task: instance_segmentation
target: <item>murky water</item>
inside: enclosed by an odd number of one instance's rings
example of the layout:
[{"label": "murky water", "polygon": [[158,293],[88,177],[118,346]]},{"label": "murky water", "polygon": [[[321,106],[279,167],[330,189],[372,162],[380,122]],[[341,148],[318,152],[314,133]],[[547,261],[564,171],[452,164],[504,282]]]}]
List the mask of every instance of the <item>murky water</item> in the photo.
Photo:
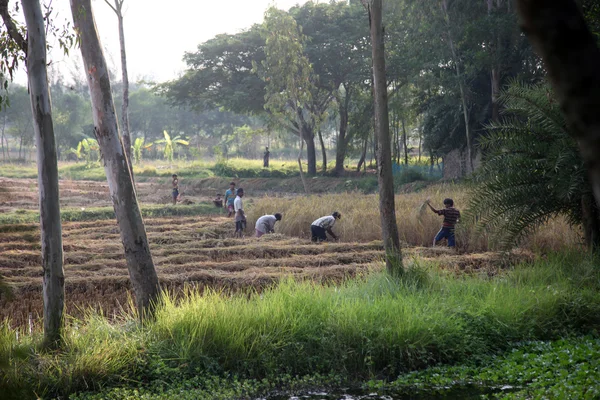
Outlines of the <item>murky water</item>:
[{"label": "murky water", "polygon": [[471,387],[458,389],[444,390],[443,393],[414,393],[410,394],[389,392],[381,393],[371,391],[349,390],[339,390],[335,391],[329,390],[317,390],[307,391],[300,393],[283,393],[275,394],[255,400],[442,400],[460,400],[479,399],[481,395],[513,391],[517,389],[511,386],[503,386],[505,387],[487,388]]}]

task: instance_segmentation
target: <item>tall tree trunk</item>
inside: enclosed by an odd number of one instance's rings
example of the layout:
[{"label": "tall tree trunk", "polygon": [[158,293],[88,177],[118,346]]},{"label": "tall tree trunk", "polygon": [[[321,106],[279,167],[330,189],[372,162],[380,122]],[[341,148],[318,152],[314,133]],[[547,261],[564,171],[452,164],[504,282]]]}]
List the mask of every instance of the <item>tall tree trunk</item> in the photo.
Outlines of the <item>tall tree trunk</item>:
[{"label": "tall tree trunk", "polygon": [[596,205],[592,194],[582,196],[581,202],[582,218],[582,222],[586,246],[591,250],[596,250],[600,249],[600,214]]},{"label": "tall tree trunk", "polygon": [[385,69],[384,36],[384,31],[382,23],[383,0],[362,0],[369,14],[370,29],[372,49],[374,94],[375,126],[375,131],[378,138],[377,155],[380,211],[383,241],[386,254],[386,268],[389,274],[396,277],[403,273],[402,259],[395,210],[395,203],[390,145],[387,88]]},{"label": "tall tree trunk", "polygon": [[454,64],[461,97],[461,101],[465,126],[465,130],[467,146],[467,155],[469,164],[471,168],[471,172],[474,171],[473,164],[471,139],[470,124],[469,125],[470,118],[463,79],[460,68],[460,63],[452,37],[450,18],[447,5],[447,0],[442,0],[442,10],[444,13],[447,26],[448,41]]},{"label": "tall tree trunk", "polygon": [[344,165],[347,150],[348,140],[347,134],[348,122],[348,111],[350,99],[350,89],[345,87],[345,96],[344,100],[338,99],[340,119],[339,131],[336,149],[336,162],[334,171],[336,176],[343,176],[345,172]]},{"label": "tall tree trunk", "polygon": [[2,149],[3,161],[6,161],[6,157],[5,150],[4,142],[6,123],[6,111],[4,111],[3,114],[3,122],[0,140],[0,145]]},{"label": "tall tree trunk", "polygon": [[405,165],[408,166],[409,162],[408,150],[407,133],[405,126],[405,121],[403,117],[402,120],[402,128],[403,136],[402,134],[404,150]]},{"label": "tall tree trunk", "polygon": [[366,167],[366,157],[368,146],[368,135],[367,135],[364,140],[363,150],[362,151],[361,156],[358,163],[357,168],[357,172],[360,172],[361,166],[365,165]]},{"label": "tall tree trunk", "polygon": [[50,346],[60,345],[64,320],[63,314],[65,293],[64,285],[62,233],[59,200],[59,189],[56,147],[53,126],[50,93],[48,84],[46,54],[46,40],[43,14],[38,0],[21,0],[28,32],[27,71],[37,155],[38,176],[43,277],[43,308],[44,342]]},{"label": "tall tree trunk", "polygon": [[303,123],[302,130],[302,136],[307,146],[307,159],[308,167],[307,176],[316,176],[316,149],[314,141],[314,134],[311,128],[304,124]]},{"label": "tall tree trunk", "polygon": [[104,167],[126,257],[129,273],[135,293],[138,308],[141,318],[148,314],[152,314],[160,293],[159,284],[136,194],[123,146],[119,136],[117,119],[112,96],[108,70],[96,28],[90,0],[70,0],[74,24],[80,35],[81,50],[88,82],[93,110],[94,130],[104,161]]},{"label": "tall tree trunk", "polygon": [[[499,34],[495,42],[492,41],[489,45],[494,60],[490,75],[491,79],[491,93],[492,115],[492,121],[496,122],[499,121],[499,114],[500,106],[498,96],[499,98],[500,86],[500,69],[498,52],[499,52],[501,44]],[[491,16],[493,9],[493,0],[486,0],[488,16]],[[500,8],[500,2],[498,1],[498,8]],[[494,55],[494,48],[496,53]]]},{"label": "tall tree trunk", "polygon": [[588,29],[585,21],[575,1],[571,0],[546,1],[542,0],[516,0],[521,26],[523,30],[542,57],[551,82],[554,88],[573,137],[577,140],[582,156],[586,164],[597,205],[600,207],[600,112],[600,52],[595,39]]},{"label": "tall tree trunk", "polygon": [[322,163],[323,161],[322,171],[324,174],[327,170],[327,157],[325,145],[322,135],[322,132],[320,128],[318,131],[318,135],[321,147],[322,153]]},{"label": "tall tree trunk", "polygon": [[302,154],[303,150],[304,142],[302,138],[300,138],[300,148],[297,160],[298,161],[300,177],[306,194],[308,195],[309,194],[309,190],[307,184],[304,174],[302,164]]}]

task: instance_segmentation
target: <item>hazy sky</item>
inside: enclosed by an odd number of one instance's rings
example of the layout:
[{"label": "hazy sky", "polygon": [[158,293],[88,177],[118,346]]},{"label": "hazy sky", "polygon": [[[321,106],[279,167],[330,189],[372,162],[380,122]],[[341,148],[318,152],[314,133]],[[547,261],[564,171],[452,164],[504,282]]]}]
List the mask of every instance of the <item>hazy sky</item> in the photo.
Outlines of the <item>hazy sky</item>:
[{"label": "hazy sky", "polygon": [[[163,81],[175,78],[185,67],[182,58],[185,51],[194,51],[199,44],[221,33],[236,33],[262,21],[266,9],[272,4],[286,10],[298,3],[303,4],[308,0],[124,0],[124,21],[128,68],[130,81],[134,82],[142,78]],[[120,54],[117,19],[114,13],[103,0],[92,0],[97,26],[109,65],[114,66],[120,72]],[[67,59],[57,51],[53,51],[51,58],[55,67],[68,79],[72,76],[74,69],[74,60]],[[72,21],[68,0],[54,0],[53,4],[56,12],[57,24],[65,20]],[[73,50],[79,55],[79,49]]]}]

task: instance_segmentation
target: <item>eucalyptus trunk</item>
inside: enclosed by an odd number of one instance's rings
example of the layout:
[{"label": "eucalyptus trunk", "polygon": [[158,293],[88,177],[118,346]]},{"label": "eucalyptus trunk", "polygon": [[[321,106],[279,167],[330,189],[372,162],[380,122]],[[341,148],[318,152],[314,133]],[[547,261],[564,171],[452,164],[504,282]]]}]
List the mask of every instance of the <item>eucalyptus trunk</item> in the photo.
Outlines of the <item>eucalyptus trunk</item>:
[{"label": "eucalyptus trunk", "polygon": [[322,135],[322,131],[319,128],[318,133],[319,141],[321,146],[322,154],[322,164],[323,162],[322,171],[324,174],[327,170],[327,157],[325,145]]},{"label": "eucalyptus trunk", "polygon": [[338,99],[340,119],[339,131],[336,149],[336,162],[334,172],[335,176],[343,176],[345,172],[344,165],[345,158],[346,156],[349,138],[347,133],[348,125],[348,111],[350,99],[350,89],[346,87],[344,100]]},{"label": "eucalyptus trunk", "polygon": [[598,111],[600,107],[600,52],[595,39],[588,29],[582,14],[575,1],[567,0],[546,1],[542,0],[516,0],[522,29],[542,57],[551,83],[554,88],[572,135],[577,141],[588,171],[596,202],[600,208],[600,115]]},{"label": "eucalyptus trunk", "polygon": [[44,343],[53,347],[61,344],[64,319],[65,290],[64,285],[62,233],[59,200],[59,185],[56,147],[53,126],[51,101],[47,75],[46,42],[44,16],[38,0],[21,0],[27,28],[27,55],[26,60],[29,90],[33,117],[33,124],[37,153],[38,178],[43,279],[43,313]]},{"label": "eucalyptus trunk", "polygon": [[132,165],[131,142],[128,111],[129,105],[129,86],[127,64],[124,33],[122,7],[123,1],[114,1],[118,6],[117,11],[120,46],[122,73],[123,95],[122,111],[121,115],[122,125],[121,123],[122,131],[123,143],[131,175],[133,180],[134,178]]},{"label": "eucalyptus trunk", "polygon": [[376,154],[379,190],[379,198],[382,233],[386,257],[386,269],[391,276],[398,276],[403,273],[402,260],[399,239],[399,235],[396,221],[394,192],[390,143],[388,106],[387,85],[385,70],[384,33],[382,22],[383,0],[362,0],[369,14],[370,29],[372,50],[374,109],[375,131],[378,143]]},{"label": "eucalyptus trunk", "polygon": [[94,122],[94,132],[102,154],[110,193],[119,227],[130,277],[136,298],[137,306],[141,319],[146,315],[152,315],[160,293],[159,284],[137,198],[124,148],[119,135],[117,118],[113,102],[108,70],[96,28],[90,0],[70,0],[74,23],[79,33],[81,51],[89,86]]}]

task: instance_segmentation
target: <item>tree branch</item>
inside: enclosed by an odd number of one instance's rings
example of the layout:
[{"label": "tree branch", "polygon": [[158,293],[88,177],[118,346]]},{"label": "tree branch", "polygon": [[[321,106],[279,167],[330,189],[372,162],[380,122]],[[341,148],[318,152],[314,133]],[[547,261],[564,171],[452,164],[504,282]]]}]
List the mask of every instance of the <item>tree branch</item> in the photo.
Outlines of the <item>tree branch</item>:
[{"label": "tree branch", "polygon": [[9,0],[0,0],[0,15],[1,15],[9,35],[22,51],[27,55],[27,43],[26,39],[22,36],[17,27],[15,23],[9,13],[8,4]]}]

